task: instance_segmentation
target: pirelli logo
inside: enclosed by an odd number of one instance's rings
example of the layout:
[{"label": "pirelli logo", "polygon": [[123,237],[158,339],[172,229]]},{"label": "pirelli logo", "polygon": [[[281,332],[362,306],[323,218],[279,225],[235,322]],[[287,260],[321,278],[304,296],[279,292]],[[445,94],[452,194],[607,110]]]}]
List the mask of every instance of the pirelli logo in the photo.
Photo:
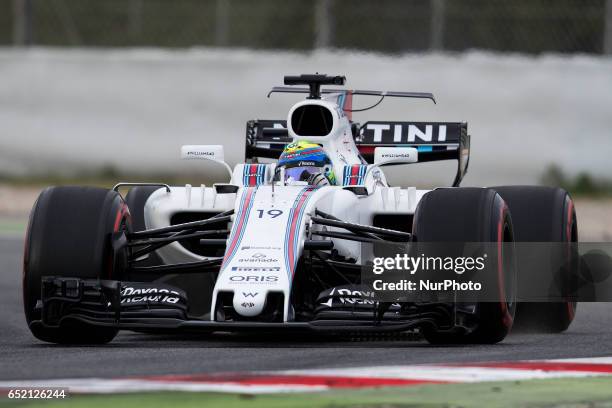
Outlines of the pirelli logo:
[{"label": "pirelli logo", "polygon": [[230,269],[234,272],[254,272],[252,271],[259,272],[278,272],[280,271],[280,267],[276,267],[256,266],[241,266],[237,267],[233,267]]}]

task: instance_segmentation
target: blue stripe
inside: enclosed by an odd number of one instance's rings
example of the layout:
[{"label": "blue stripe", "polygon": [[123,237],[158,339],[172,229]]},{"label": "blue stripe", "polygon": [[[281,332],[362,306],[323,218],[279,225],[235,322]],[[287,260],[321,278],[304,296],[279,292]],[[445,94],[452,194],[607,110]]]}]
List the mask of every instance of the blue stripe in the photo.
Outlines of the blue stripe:
[{"label": "blue stripe", "polygon": [[433,150],[433,146],[417,146],[417,150],[420,151],[427,152],[431,152]]},{"label": "blue stripe", "polygon": [[[245,189],[241,201],[238,214],[235,220],[240,220],[244,211],[244,203],[246,202],[246,198],[248,194],[248,189]],[[235,246],[234,247],[232,252],[228,258],[226,263],[229,263],[234,255],[241,241],[242,231],[240,231],[241,235],[239,235]],[[238,225],[236,223],[236,228],[232,228],[232,237],[230,237],[230,244],[233,240],[233,238],[236,234]],[[244,230],[244,226],[245,226],[247,221],[248,213],[245,216],[245,218],[242,230]]]},{"label": "blue stripe", "polygon": [[294,209],[292,208],[289,213],[289,216],[285,234],[284,256],[285,256],[286,269],[289,277],[291,273],[288,255],[288,244],[287,246],[288,239],[290,232],[290,228],[292,221],[293,217]]},{"label": "blue stripe", "polygon": [[[235,220],[240,220],[241,217],[243,212],[244,203],[246,199],[247,193],[247,189],[244,189],[242,194],[241,201],[239,207],[238,213],[236,215]],[[233,241],[236,234],[237,224],[233,224],[232,228],[228,242],[231,244]],[[228,256],[226,264],[227,263],[229,263],[234,251]],[[238,247],[238,242],[237,244],[234,248]]]},{"label": "blue stripe", "polygon": [[[299,228],[301,225],[305,211],[308,202],[312,196],[308,196],[304,203],[302,207],[298,216],[298,220],[296,224],[296,228]],[[294,264],[291,271],[292,271],[299,261],[297,257],[297,250],[299,238],[294,240],[294,253],[296,257],[294,260]],[[304,192],[308,191],[311,192],[319,188],[310,186],[304,190]],[[290,282],[290,289],[292,286],[291,275],[289,275]]]},{"label": "blue stripe", "polygon": [[[244,208],[244,204],[248,195],[249,188],[244,188],[243,195],[237,216],[234,220],[240,220],[244,211],[247,211],[244,220],[242,227],[235,246],[232,252],[228,257],[226,262],[224,262],[224,267],[231,262],[231,260],[235,255],[237,251],[244,236],[245,231],[248,223],[249,216],[255,200],[254,199],[257,189],[257,187],[254,187],[253,195],[251,196],[251,200],[247,208]],[[237,224],[232,227],[232,232],[230,235],[229,243],[233,242],[233,237],[236,233],[236,229],[238,226]]]},{"label": "blue stripe", "polygon": [[349,178],[351,166],[345,166],[344,168],[343,185],[345,185],[345,186],[349,184]]},{"label": "blue stripe", "polygon": [[296,198],[292,207],[289,213],[288,220],[286,228],[285,237],[284,253],[287,272],[290,278],[292,271],[288,256],[289,248],[287,244],[289,240],[291,226],[294,216],[296,204],[297,204],[303,195],[307,188],[303,188],[300,192]]},{"label": "blue stripe", "polygon": [[[367,172],[367,165],[348,165],[344,166],[343,173],[343,186],[354,185],[363,185],[365,181],[364,179]],[[356,179],[354,183],[351,183],[351,179],[353,176],[351,175],[352,169],[356,166],[360,166],[357,174],[355,177]]]},{"label": "blue stripe", "polygon": [[364,177],[366,173],[366,165],[360,165],[359,177],[358,182],[357,184],[362,185],[364,184]]},{"label": "blue stripe", "polygon": [[[243,238],[245,233],[251,211],[252,208],[255,200],[254,201],[254,196],[256,193],[254,192],[252,197],[246,210],[244,211],[247,211],[244,221],[237,244],[234,250],[234,255],[236,251],[237,253],[237,249]],[[257,187],[254,188],[257,189]]]},{"label": "blue stripe", "polygon": [[[258,186],[264,184],[265,174],[266,168],[266,164],[256,164],[256,169],[254,174],[256,178],[256,185]],[[251,174],[249,169],[252,164],[245,164],[243,170],[243,185],[248,187],[249,183],[249,178]]]},{"label": "blue stripe", "polygon": [[[290,265],[288,256],[289,248],[287,244],[289,241],[289,237],[291,225],[294,218],[296,216],[295,211],[298,204],[302,198],[306,193],[317,189],[317,187],[309,186],[302,189],[294,201],[294,203],[290,211],[286,229],[284,250],[286,266],[288,277],[291,281],[291,275],[295,266],[298,261],[297,254],[298,256],[298,246],[299,238],[296,236],[293,243],[293,252],[295,257],[294,261],[294,265]],[[301,227],[301,224],[308,200],[311,198],[309,196],[303,204],[302,207],[297,215],[296,229],[293,233],[297,233]]]}]

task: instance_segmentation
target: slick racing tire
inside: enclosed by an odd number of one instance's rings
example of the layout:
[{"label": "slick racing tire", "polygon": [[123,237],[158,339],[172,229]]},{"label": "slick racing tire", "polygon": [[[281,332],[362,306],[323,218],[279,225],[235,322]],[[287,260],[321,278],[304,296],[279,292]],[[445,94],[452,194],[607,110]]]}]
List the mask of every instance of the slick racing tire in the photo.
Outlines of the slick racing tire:
[{"label": "slick racing tire", "polygon": [[[144,209],[146,202],[151,195],[161,187],[155,186],[135,186],[130,189],[125,199],[127,205],[130,210],[133,231],[142,231],[146,229],[144,214]],[[145,259],[138,261],[137,266],[154,266],[164,264],[156,252],[153,252]],[[154,277],[150,277],[147,281],[156,279]],[[140,275],[139,279],[144,279],[144,277]]]},{"label": "slick racing tire", "polygon": [[113,233],[130,230],[130,217],[128,209],[120,195],[116,192],[100,188],[80,187],[50,187],[41,192],[31,211],[25,239],[23,270],[23,297],[26,320],[32,333],[36,338],[48,342],[66,344],[102,344],[111,341],[118,332],[113,328],[92,326],[68,319],[57,327],[44,326],[41,321],[41,278],[45,276],[68,277],[84,279],[121,279],[121,271],[115,270],[111,239]]},{"label": "slick racing tire", "polygon": [[[556,242],[567,243],[566,249],[560,247],[558,257],[568,257],[568,264],[574,262],[576,257],[575,248],[570,244],[578,241],[577,219],[573,202],[568,193],[560,188],[537,186],[505,186],[503,187],[493,187],[502,197],[509,207],[512,214],[515,238],[515,242]],[[517,307],[516,327],[522,330],[559,333],[567,330],[574,318],[578,303],[569,301],[567,302],[518,302]],[[529,271],[529,274],[520,275],[531,279],[536,271]],[[569,281],[572,276],[560,277]],[[570,267],[565,272],[570,273]]]},{"label": "slick racing tire", "polygon": [[[505,253],[503,243],[513,241],[512,222],[509,210],[501,197],[493,189],[479,188],[445,188],[434,190],[424,195],[417,207],[414,218],[413,231],[415,239],[419,242],[484,242],[497,243],[496,247],[500,257],[514,257],[511,251]],[[501,262],[493,278],[498,290],[497,301],[483,302],[476,303],[476,324],[471,331],[460,329],[456,330],[440,331],[431,327],[423,327],[423,334],[426,340],[433,344],[492,344],[502,341],[511,330],[515,311],[516,271],[512,262]]]}]

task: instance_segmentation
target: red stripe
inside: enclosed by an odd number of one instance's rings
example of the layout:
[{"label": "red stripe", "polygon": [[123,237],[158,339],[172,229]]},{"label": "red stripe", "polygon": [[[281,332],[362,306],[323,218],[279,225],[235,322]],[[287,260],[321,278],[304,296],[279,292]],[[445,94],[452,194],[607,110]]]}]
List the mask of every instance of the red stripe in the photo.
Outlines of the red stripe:
[{"label": "red stripe", "polygon": [[247,210],[248,206],[254,191],[254,188],[248,188],[247,192],[247,196],[245,200],[243,205],[241,217],[237,226],[235,232],[232,243],[231,242],[230,247],[226,252],[223,262],[224,265],[228,258],[235,248],[239,238],[241,229],[243,228],[244,221],[247,215]]},{"label": "red stripe", "polygon": [[361,154],[373,154],[375,149],[375,146],[358,146],[358,150],[359,150]]},{"label": "red stripe", "polygon": [[184,376],[172,376],[148,377],[143,379],[150,381],[169,382],[181,382],[215,384],[232,384],[258,386],[265,385],[277,385],[324,386],[332,388],[354,388],[369,387],[392,386],[400,386],[426,384],[437,384],[446,383],[441,381],[408,379],[389,378],[346,377],[338,376],[310,376],[288,375],[272,375],[268,376],[262,375],[230,375],[222,376],[200,375]]},{"label": "red stripe", "polygon": [[258,165],[256,164],[252,165],[250,165],[250,169],[249,178],[248,183],[249,181],[249,186],[253,186],[257,185],[257,179]]},{"label": "red stripe", "polygon": [[350,168],[350,176],[348,181],[348,185],[357,185],[358,183],[358,177],[361,167],[360,165],[352,165]]},{"label": "red stripe", "polygon": [[353,95],[352,91],[348,91],[345,95],[345,97],[343,109],[346,115],[349,120],[352,120],[352,103]]},{"label": "red stripe", "polygon": [[532,362],[520,362],[489,362],[464,365],[457,364],[461,366],[478,367],[505,368],[524,370],[536,370],[556,372],[557,371],[598,372],[601,373],[612,373],[612,364],[583,363],[565,362],[540,362],[536,361]]},{"label": "red stripe", "polygon": [[293,216],[289,233],[289,245],[288,250],[289,264],[292,269],[291,273],[293,274],[294,261],[295,255],[293,249],[293,243],[296,237],[295,231],[298,218],[299,218],[300,209],[308,197],[308,195],[314,190],[306,190],[302,195],[299,200],[294,210]]}]

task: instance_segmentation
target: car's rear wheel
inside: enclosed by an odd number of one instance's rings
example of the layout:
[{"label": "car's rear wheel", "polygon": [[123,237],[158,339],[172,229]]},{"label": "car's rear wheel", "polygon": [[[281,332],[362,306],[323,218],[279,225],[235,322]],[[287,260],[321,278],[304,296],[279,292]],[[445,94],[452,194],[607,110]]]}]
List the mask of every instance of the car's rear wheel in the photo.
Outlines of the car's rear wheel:
[{"label": "car's rear wheel", "polygon": [[[537,186],[506,186],[494,188],[502,197],[509,207],[512,214],[516,242],[558,242],[567,244],[552,249],[559,252],[556,256],[567,257],[568,266],[575,262],[576,248],[571,245],[578,241],[577,219],[573,202],[568,193],[560,188]],[[565,302],[518,302],[517,307],[517,327],[521,329],[546,332],[561,332],[567,330],[574,318],[578,303],[571,301]],[[524,277],[533,280],[533,274],[539,271],[529,271]],[[570,276],[560,278],[566,281],[572,280]],[[523,282],[518,287],[531,283]],[[567,267],[566,272],[570,273],[571,269]]]},{"label": "car's rear wheel", "polygon": [[41,278],[45,276],[70,277],[85,279],[120,279],[122,271],[116,270],[111,238],[113,234],[130,228],[130,216],[128,208],[119,194],[106,189],[85,187],[50,187],[41,192],[31,212],[25,240],[23,270],[23,297],[26,320],[34,336],[43,341],[68,344],[98,344],[110,342],[117,333],[117,329],[104,327],[94,327],[75,321],[67,321],[58,328],[45,326],[41,322]]},{"label": "car's rear wheel", "polygon": [[445,188],[428,192],[420,201],[416,210],[413,225],[413,234],[418,242],[478,242],[495,243],[497,254],[503,260],[496,265],[497,273],[492,278],[497,288],[496,301],[476,302],[476,315],[477,323],[471,331],[459,330],[442,331],[429,327],[423,329],[424,338],[434,344],[461,344],[470,343],[489,344],[496,343],[504,339],[512,327],[515,309],[515,295],[516,271],[511,258],[515,255],[510,251],[504,251],[504,243],[513,242],[513,228],[510,213],[502,198],[493,189],[477,188]]}]

